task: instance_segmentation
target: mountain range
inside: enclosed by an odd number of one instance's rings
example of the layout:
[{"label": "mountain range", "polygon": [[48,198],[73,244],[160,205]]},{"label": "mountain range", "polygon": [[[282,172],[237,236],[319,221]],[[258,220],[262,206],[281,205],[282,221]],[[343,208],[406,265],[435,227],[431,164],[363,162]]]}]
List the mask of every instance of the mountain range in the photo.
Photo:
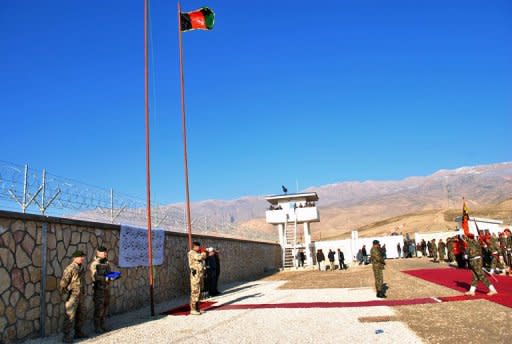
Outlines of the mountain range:
[{"label": "mountain range", "polygon": [[[440,170],[428,176],[418,176],[406,178],[402,180],[380,181],[350,181],[307,188],[302,192],[316,192],[320,198],[317,203],[322,221],[312,225],[313,239],[339,238],[347,237],[352,230],[360,230],[360,235],[369,234],[374,235],[395,232],[410,233],[416,231],[427,231],[444,230],[455,227],[455,223],[450,216],[458,214],[462,206],[462,197],[466,198],[469,207],[475,214],[483,211],[489,215],[496,209],[496,216],[509,223],[512,215],[512,202],[507,201],[512,198],[512,162],[466,167],[451,170]],[[213,234],[273,240],[277,239],[275,229],[265,223],[265,211],[268,205],[263,196],[252,196],[229,201],[217,200],[209,200],[192,203],[193,218],[203,218],[212,225],[206,230]],[[166,207],[175,208],[182,208],[183,204],[173,204]]]}]

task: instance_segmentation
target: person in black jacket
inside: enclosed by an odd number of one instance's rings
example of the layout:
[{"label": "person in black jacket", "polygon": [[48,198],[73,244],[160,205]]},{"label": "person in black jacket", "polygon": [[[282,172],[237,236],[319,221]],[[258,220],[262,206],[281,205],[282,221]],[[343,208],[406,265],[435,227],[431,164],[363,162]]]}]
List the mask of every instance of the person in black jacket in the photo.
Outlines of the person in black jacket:
[{"label": "person in black jacket", "polygon": [[318,248],[316,256],[318,265],[319,271],[321,271],[321,266],[323,261],[325,261],[325,257],[323,252],[320,248],[319,250]]},{"label": "person in black jacket", "polygon": [[335,267],[335,263],[334,265],[335,259],[335,252],[330,249],[329,250],[328,257],[330,265],[330,270],[333,271],[334,271]]},{"label": "person in black jacket", "polygon": [[337,251],[338,256],[339,268],[340,270],[345,269],[344,259],[344,255],[342,251],[338,248]]},{"label": "person in black jacket", "polygon": [[216,295],[217,295],[221,294],[219,290],[218,289],[218,283],[220,272],[220,263],[219,252],[218,250],[214,250],[215,254],[214,256],[216,264],[216,273],[214,285],[214,290]]},{"label": "person in black jacket", "polygon": [[215,285],[217,270],[217,266],[215,258],[215,254],[214,249],[211,247],[207,249],[208,255],[206,259],[206,288],[208,291],[209,296],[212,297],[216,295]]}]

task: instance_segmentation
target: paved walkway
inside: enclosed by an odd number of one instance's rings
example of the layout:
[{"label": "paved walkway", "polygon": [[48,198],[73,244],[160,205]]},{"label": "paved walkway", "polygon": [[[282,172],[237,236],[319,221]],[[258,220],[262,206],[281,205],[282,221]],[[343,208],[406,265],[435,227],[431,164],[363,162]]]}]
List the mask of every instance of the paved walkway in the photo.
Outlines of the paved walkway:
[{"label": "paved walkway", "polygon": [[[394,316],[393,308],[384,306],[362,307],[326,307],[326,303],[337,302],[352,302],[376,300],[374,292],[368,288],[349,289],[345,288],[319,289],[278,289],[283,282],[256,281],[230,288],[225,294],[210,300],[215,302],[214,307],[200,316],[160,316],[152,318],[147,316],[148,309],[113,317],[110,322],[115,329],[109,333],[82,341],[80,343],[138,343],[263,343],[422,343],[421,339],[403,323],[396,321],[373,322],[366,317],[383,316]],[[177,299],[173,304],[159,305],[156,309],[162,313],[187,301]],[[56,343],[60,341],[61,336],[55,336],[41,340],[35,340],[30,343]],[[294,303],[308,303],[314,307],[302,308],[290,308],[285,306]],[[275,305],[275,308],[268,308],[269,304]],[[376,330],[382,330],[382,333],[376,334]],[[264,303],[265,308],[257,308]]]}]

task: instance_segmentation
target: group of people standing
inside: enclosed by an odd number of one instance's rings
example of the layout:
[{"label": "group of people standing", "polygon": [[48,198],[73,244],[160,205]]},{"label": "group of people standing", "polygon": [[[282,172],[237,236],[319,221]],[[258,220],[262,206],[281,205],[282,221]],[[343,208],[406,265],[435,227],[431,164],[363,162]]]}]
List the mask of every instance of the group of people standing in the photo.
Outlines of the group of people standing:
[{"label": "group of people standing", "polygon": [[[65,300],[65,316],[63,324],[63,343],[72,343],[74,339],[80,339],[89,337],[82,329],[86,315],[85,301],[86,293],[86,282],[85,253],[80,250],[76,250],[72,255],[72,261],[65,269],[59,284],[59,289],[63,295]],[[96,249],[95,257],[89,266],[89,270],[93,284],[94,320],[94,324],[95,332],[100,334],[111,330],[106,326],[105,321],[110,300],[110,279],[109,274],[111,270],[109,265],[107,247],[101,246]],[[74,327],[74,334],[71,333]]]},{"label": "group of people standing", "polygon": [[[327,255],[330,270],[333,271],[336,269],[336,254],[338,259],[338,269],[342,270],[348,268],[344,261],[345,261],[344,253],[338,248],[336,253],[330,249]],[[317,264],[320,271],[327,270],[326,259],[322,249],[318,249],[316,255]]]},{"label": "group of people standing", "polygon": [[218,251],[211,247],[206,249],[202,248],[200,242],[193,242],[192,248],[188,253],[188,258],[190,273],[191,294],[190,299],[190,315],[199,315],[203,313],[200,308],[200,302],[201,296],[205,290],[211,298],[220,294],[218,287],[218,283],[220,272],[220,261]]}]

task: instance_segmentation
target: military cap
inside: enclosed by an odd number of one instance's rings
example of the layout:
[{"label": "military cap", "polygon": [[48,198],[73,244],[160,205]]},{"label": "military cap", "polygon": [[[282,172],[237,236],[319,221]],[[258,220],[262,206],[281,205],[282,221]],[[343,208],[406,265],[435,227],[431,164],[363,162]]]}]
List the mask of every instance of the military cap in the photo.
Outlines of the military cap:
[{"label": "military cap", "polygon": [[77,257],[81,257],[85,256],[85,253],[83,251],[79,250],[75,251],[72,255],[73,258]]},{"label": "military cap", "polygon": [[98,252],[107,252],[107,248],[104,246],[99,246],[97,249]]},{"label": "military cap", "polygon": [[379,244],[379,240],[373,240],[373,245]]}]

